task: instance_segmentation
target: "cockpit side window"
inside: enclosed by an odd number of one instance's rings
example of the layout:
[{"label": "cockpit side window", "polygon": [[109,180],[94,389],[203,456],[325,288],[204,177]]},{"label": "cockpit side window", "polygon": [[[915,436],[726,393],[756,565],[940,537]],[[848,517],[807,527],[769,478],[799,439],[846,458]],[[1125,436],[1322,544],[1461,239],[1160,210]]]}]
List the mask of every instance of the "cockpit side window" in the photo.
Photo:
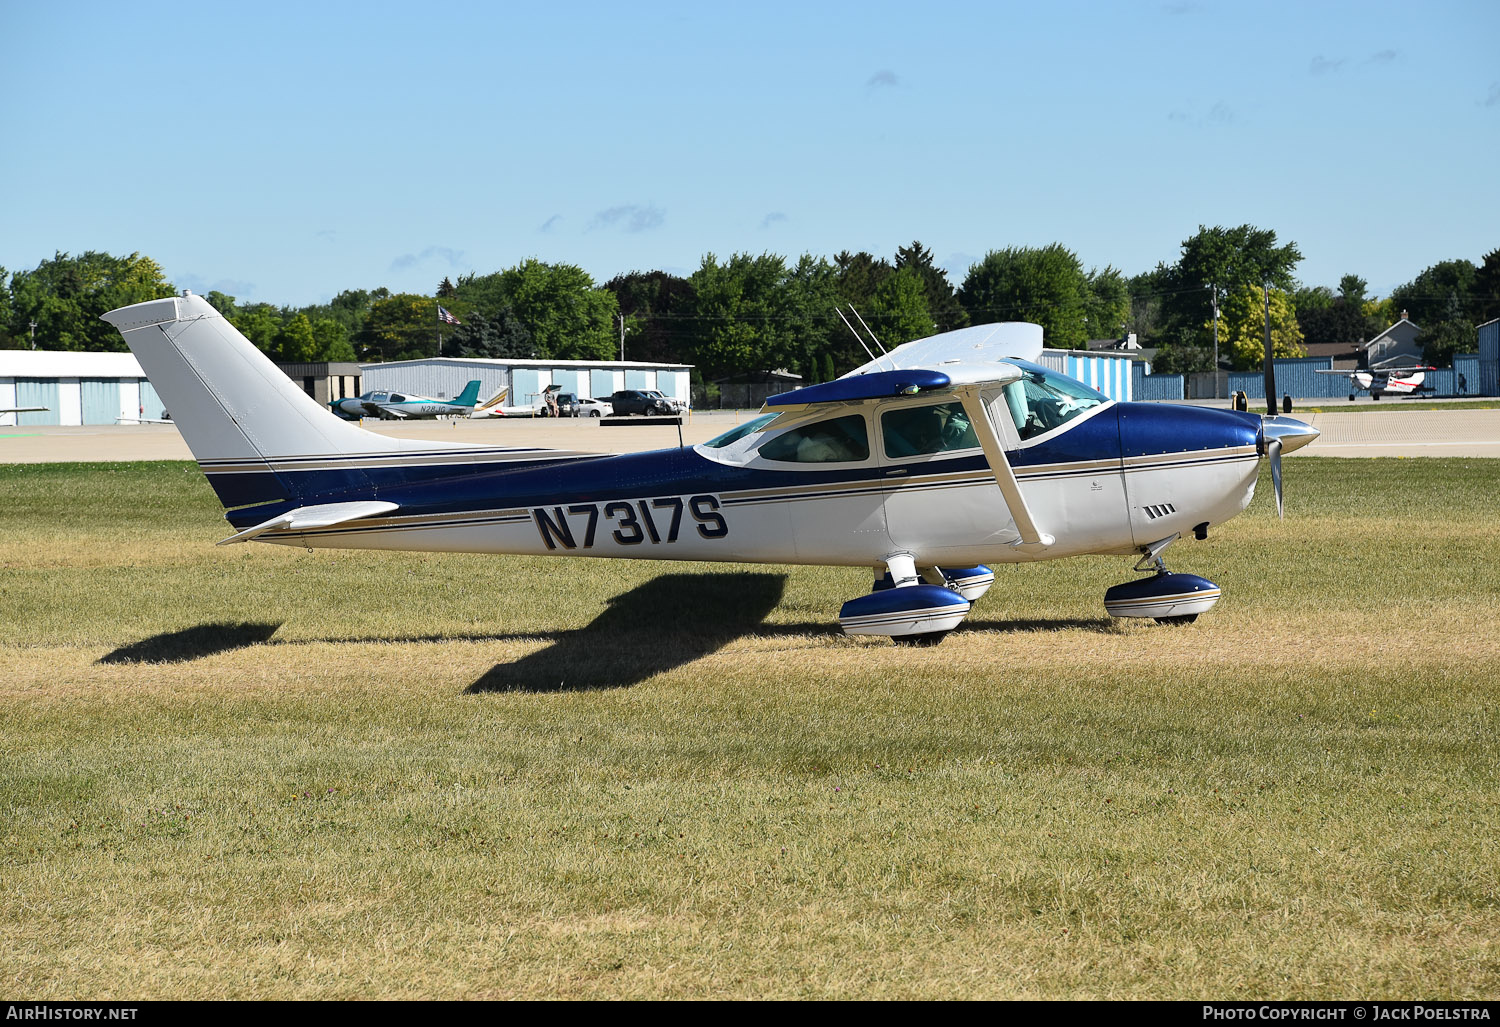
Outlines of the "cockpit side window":
[{"label": "cockpit side window", "polygon": [[757,453],[766,460],[802,463],[854,462],[869,459],[870,452],[865,418],[860,415],[852,415],[807,424],[787,431],[762,445]]},{"label": "cockpit side window", "polygon": [[891,459],[976,448],[980,443],[961,403],[951,402],[923,406],[902,408],[885,412],[881,417],[882,436],[886,454]]},{"label": "cockpit side window", "polygon": [[1105,402],[1107,398],[1087,386],[1061,375],[1027,370],[1022,378],[1005,386],[1004,391],[1006,406],[1021,439],[1027,440],[1057,428],[1088,410]]}]

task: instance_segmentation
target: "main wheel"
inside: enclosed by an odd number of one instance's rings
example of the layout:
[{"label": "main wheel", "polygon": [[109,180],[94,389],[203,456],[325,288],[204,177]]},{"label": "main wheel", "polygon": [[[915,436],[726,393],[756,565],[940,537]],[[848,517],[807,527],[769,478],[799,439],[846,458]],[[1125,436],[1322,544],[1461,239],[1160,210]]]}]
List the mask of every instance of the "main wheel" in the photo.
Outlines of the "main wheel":
[{"label": "main wheel", "polygon": [[1157,623],[1164,624],[1190,624],[1196,621],[1198,614],[1189,614],[1177,616],[1161,617],[1153,618]]},{"label": "main wheel", "polygon": [[927,647],[934,646],[940,643],[948,632],[942,631],[902,636],[893,636],[892,641],[899,645],[908,645],[916,647]]}]

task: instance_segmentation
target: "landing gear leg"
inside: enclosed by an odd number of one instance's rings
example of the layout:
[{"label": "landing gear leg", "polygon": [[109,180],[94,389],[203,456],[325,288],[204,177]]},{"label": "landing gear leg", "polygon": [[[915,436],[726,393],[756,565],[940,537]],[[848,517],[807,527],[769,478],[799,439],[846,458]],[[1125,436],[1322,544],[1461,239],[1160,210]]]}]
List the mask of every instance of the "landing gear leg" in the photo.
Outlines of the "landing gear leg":
[{"label": "landing gear leg", "polygon": [[963,619],[970,609],[970,602],[953,589],[939,585],[923,583],[917,573],[913,556],[909,553],[895,553],[883,559],[888,572],[876,580],[872,593],[844,604],[838,618],[845,633],[885,636],[898,643],[925,646],[936,644]]},{"label": "landing gear leg", "polygon": [[1167,572],[1161,553],[1180,536],[1174,535],[1143,547],[1143,555],[1133,569],[1142,572],[1153,572],[1151,576],[1111,587],[1105,594],[1106,610],[1114,617],[1150,618],[1162,624],[1189,624],[1215,604],[1221,593],[1216,584],[1196,575]]}]

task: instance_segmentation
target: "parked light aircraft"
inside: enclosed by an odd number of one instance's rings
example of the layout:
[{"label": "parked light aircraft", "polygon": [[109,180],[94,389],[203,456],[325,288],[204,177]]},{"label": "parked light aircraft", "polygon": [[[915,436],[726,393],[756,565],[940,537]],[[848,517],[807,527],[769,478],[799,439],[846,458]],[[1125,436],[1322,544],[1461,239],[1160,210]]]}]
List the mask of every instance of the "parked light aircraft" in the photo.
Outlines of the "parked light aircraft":
[{"label": "parked light aircraft", "polygon": [[1342,375],[1348,378],[1350,383],[1350,401],[1355,399],[1357,390],[1369,391],[1372,399],[1378,401],[1382,393],[1409,394],[1420,390],[1423,386],[1426,371],[1435,369],[1429,366],[1417,365],[1377,370],[1335,370],[1317,369],[1316,373],[1328,375]]},{"label": "parked light aircraft", "polygon": [[536,402],[531,405],[510,405],[505,402],[511,392],[509,387],[502,388],[493,396],[481,404],[476,405],[469,413],[469,418],[553,416],[547,410],[549,399],[562,389],[560,385],[548,385],[542,393],[536,395]]},{"label": "parked light aircraft", "polygon": [[876,568],[871,593],[845,603],[838,617],[845,632],[931,643],[958,624],[995,578],[989,566],[1085,554],[1140,555],[1136,570],[1156,572],[1108,590],[1104,605],[1114,615],[1190,621],[1217,601],[1219,587],[1197,575],[1165,572],[1161,551],[1186,533],[1199,537],[1244,509],[1253,496],[1261,456],[1267,456],[1281,507],[1281,454],[1315,440],[1318,431],[1295,419],[1188,406],[1114,402],[1079,382],[1038,365],[1043,329],[1027,322],[980,325],[908,343],[833,381],[771,398],[760,415],[708,443],[623,456],[385,438],[338,420],[302,392],[202,298],[187,293],[107,313],[163,397],[236,530],[223,544],[253,540],[298,546],[860,566]]},{"label": "parked light aircraft", "polygon": [[331,401],[329,405],[334,412],[349,418],[374,417],[389,419],[413,419],[468,415],[475,406],[481,384],[480,380],[471,380],[460,394],[451,400],[442,400],[390,391],[371,391],[355,397]]}]

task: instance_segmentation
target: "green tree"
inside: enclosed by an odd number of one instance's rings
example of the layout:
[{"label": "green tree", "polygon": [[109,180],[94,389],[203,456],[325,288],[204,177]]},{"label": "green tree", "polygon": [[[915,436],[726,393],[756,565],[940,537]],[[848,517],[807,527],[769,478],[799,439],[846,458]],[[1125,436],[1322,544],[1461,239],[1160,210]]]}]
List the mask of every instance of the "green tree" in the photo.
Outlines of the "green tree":
[{"label": "green tree", "polygon": [[782,257],[766,254],[757,257],[739,252],[721,264],[712,253],[706,255],[691,279],[696,296],[695,313],[700,329],[695,362],[703,366],[706,378],[712,379],[778,368],[789,349],[778,335],[780,327],[781,284],[787,273]]},{"label": "green tree", "polygon": [[[1496,249],[1484,255],[1478,268],[1472,285],[1473,317],[1476,323],[1482,324],[1500,317],[1500,249]],[[3,278],[3,269],[0,269],[0,278]]]},{"label": "green tree", "polygon": [[491,359],[524,358],[535,355],[535,346],[530,333],[507,305],[493,319],[478,311],[470,311],[459,328],[452,335],[452,352],[458,356]]},{"label": "green tree", "polygon": [[876,289],[895,269],[885,260],[863,251],[856,253],[842,251],[832,258],[837,272],[838,294],[843,303],[852,305],[862,312],[873,297]]},{"label": "green tree", "polygon": [[265,303],[255,303],[240,308],[231,316],[227,318],[250,342],[263,352],[274,357],[278,352],[277,339],[282,327],[282,319],[277,308]]},{"label": "green tree", "polygon": [[1326,287],[1302,288],[1297,290],[1294,301],[1298,322],[1306,344],[1335,343],[1352,343],[1368,339],[1379,330],[1366,313],[1366,280],[1356,275],[1349,274],[1341,277],[1338,295]]},{"label": "green tree", "polygon": [[1422,324],[1419,338],[1423,345],[1423,361],[1434,366],[1451,366],[1454,353],[1471,352],[1477,348],[1477,327],[1472,317],[1466,314],[1458,295],[1450,292],[1449,299],[1441,316]]},{"label": "green tree", "polygon": [[696,323],[691,319],[695,301],[693,285],[690,280],[662,271],[632,272],[612,278],[604,287],[615,295],[618,310],[626,318],[626,353],[628,359],[667,362],[690,362],[690,354],[694,351]]},{"label": "green tree", "polygon": [[316,342],[312,323],[305,314],[298,312],[284,319],[275,336],[273,355],[276,360],[283,363],[299,363],[311,361],[316,358]]},{"label": "green tree", "polygon": [[1086,275],[1086,291],[1084,297],[1086,338],[1099,339],[1121,338],[1128,329],[1132,308],[1129,284],[1121,272],[1111,266],[1100,269],[1093,269]]},{"label": "green tree", "polygon": [[206,301],[216,310],[227,319],[233,321],[234,316],[239,312],[235,297],[212,289],[205,297]]},{"label": "green tree", "polygon": [[431,356],[435,354],[437,342],[436,301],[429,297],[412,294],[393,294],[374,301],[359,331],[353,340],[360,359],[368,361],[390,361]]},{"label": "green tree", "polygon": [[1059,243],[1040,248],[1012,248],[990,251],[983,260],[971,266],[958,295],[974,324],[998,321],[1030,321],[1043,326],[1045,345],[1052,348],[1081,348],[1086,342],[1085,322],[1088,282],[1076,254]]},{"label": "green tree", "polygon": [[1169,267],[1159,266],[1155,284],[1162,299],[1162,319],[1158,331],[1160,341],[1169,345],[1212,347],[1213,290],[1217,288],[1222,304],[1232,294],[1263,286],[1267,281],[1275,288],[1289,292],[1296,287],[1292,275],[1302,257],[1294,241],[1278,246],[1276,232],[1245,224],[1233,228],[1200,226],[1197,234],[1183,241],[1179,260]]},{"label": "green tree", "polygon": [[[1223,299],[1220,309],[1221,351],[1227,348],[1237,370],[1251,370],[1263,366],[1265,329],[1265,296],[1263,288],[1241,287]],[[1287,291],[1272,289],[1270,295],[1270,311],[1273,358],[1286,358],[1306,356],[1291,294]],[[1211,334],[1211,324],[1206,331]]]},{"label": "green tree", "polygon": [[[835,365],[834,353],[840,352],[847,330],[834,312],[840,303],[837,268],[826,259],[804,253],[780,280],[772,315],[777,318],[769,363],[817,381],[826,368]],[[858,361],[848,364],[847,369],[865,361],[862,355]]]},{"label": "green tree", "polygon": [[1452,319],[1455,309],[1458,317],[1477,325],[1478,306],[1471,299],[1479,270],[1471,261],[1458,259],[1439,262],[1423,270],[1413,281],[1397,287],[1392,291],[1391,298],[1398,311],[1404,310],[1408,318],[1426,331],[1435,323]]},{"label": "green tree", "polygon": [[172,295],[175,291],[156,262],[135,252],[123,258],[91,250],[75,258],[60,252],[31,271],[16,272],[10,279],[10,315],[6,330],[10,338],[29,337],[29,321],[37,321],[36,339],[39,348],[79,351],[121,351],[127,348],[119,333],[100,317],[111,309]]},{"label": "green tree", "polygon": [[4,266],[0,266],[0,349],[7,348],[24,348],[30,344],[25,341],[25,337],[17,338],[11,334],[11,324],[13,315],[9,282],[10,275]]},{"label": "green tree", "polygon": [[325,317],[311,322],[314,344],[314,360],[334,362],[352,362],[356,360],[356,354],[343,324],[333,318]]},{"label": "green tree", "polygon": [[894,266],[897,271],[905,270],[915,273],[923,283],[927,307],[934,325],[934,333],[952,331],[970,324],[968,315],[959,301],[958,294],[944,270],[936,265],[931,251],[915,240],[910,246],[897,248]]},{"label": "green tree", "polygon": [[876,289],[867,318],[880,343],[888,350],[906,342],[934,334],[934,325],[927,303],[927,291],[921,276],[913,270],[901,269],[888,276]]},{"label": "green tree", "polygon": [[558,359],[610,360],[615,354],[618,336],[615,321],[619,306],[613,292],[596,286],[583,268],[565,264],[549,264],[531,258],[514,267],[487,276],[463,275],[455,286],[455,301],[462,299],[470,312],[481,312],[492,322],[502,318],[507,307],[530,334],[538,357]]}]

